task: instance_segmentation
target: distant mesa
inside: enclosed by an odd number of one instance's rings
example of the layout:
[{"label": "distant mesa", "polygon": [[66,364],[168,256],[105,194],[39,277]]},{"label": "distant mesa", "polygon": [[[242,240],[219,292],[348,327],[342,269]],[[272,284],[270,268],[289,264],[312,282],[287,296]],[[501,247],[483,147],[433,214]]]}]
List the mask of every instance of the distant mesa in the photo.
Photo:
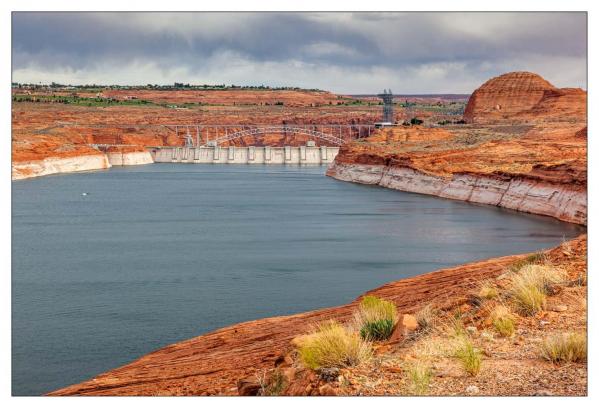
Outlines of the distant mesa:
[{"label": "distant mesa", "polygon": [[584,90],[577,88],[558,88],[537,74],[529,72],[512,72],[498,76],[487,81],[472,94],[465,109],[464,120],[469,123],[480,123],[499,122],[507,120],[553,120],[586,120],[586,100],[587,94]]}]

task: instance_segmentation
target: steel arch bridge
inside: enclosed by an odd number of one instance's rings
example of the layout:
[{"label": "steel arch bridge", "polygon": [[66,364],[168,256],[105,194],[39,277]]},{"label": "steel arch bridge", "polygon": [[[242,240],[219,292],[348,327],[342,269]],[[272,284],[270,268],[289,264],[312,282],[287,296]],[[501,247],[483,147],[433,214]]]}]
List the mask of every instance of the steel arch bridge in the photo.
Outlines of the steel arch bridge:
[{"label": "steel arch bridge", "polygon": [[289,125],[274,125],[270,126],[264,126],[241,130],[209,141],[209,143],[213,145],[217,145],[221,143],[227,142],[248,136],[252,136],[276,133],[288,133],[305,135],[323,140],[335,145],[339,146],[347,142],[346,140],[324,132],[304,127]]}]

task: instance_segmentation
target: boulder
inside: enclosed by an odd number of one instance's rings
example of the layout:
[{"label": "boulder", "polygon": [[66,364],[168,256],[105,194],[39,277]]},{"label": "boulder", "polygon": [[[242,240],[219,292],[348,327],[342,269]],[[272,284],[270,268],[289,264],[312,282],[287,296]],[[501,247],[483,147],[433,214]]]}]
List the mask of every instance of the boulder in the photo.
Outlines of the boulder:
[{"label": "boulder", "polygon": [[413,315],[407,314],[401,315],[396,324],[389,340],[389,342],[394,343],[402,341],[405,337],[417,330],[419,327],[418,323],[416,319]]},{"label": "boulder", "polygon": [[258,395],[259,391],[261,390],[261,386],[259,382],[253,377],[247,377],[249,378],[240,379],[237,384],[238,394],[241,396],[253,396]]}]

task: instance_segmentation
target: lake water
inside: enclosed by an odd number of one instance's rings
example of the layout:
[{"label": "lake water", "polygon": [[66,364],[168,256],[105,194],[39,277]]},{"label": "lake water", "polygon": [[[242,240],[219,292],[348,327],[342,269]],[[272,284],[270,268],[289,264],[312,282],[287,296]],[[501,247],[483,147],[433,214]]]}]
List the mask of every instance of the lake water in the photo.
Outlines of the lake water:
[{"label": "lake water", "polygon": [[158,164],[96,172],[53,176],[12,183],[12,395],[37,395],[83,380],[126,363],[160,347],[234,323],[268,316],[288,314],[347,303],[365,291],[391,281],[440,268],[485,258],[548,248],[585,230],[581,227],[539,216],[374,187],[342,182],[324,176],[325,167],[310,167]]}]

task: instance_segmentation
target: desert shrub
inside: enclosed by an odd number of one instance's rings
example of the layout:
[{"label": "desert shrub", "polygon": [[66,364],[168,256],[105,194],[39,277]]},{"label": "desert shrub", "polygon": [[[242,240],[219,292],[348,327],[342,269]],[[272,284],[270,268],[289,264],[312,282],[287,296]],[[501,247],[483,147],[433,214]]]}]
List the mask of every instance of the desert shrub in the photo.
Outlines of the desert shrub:
[{"label": "desert shrub", "polygon": [[277,396],[281,394],[285,388],[286,382],[284,375],[282,374],[280,370],[276,369],[271,375],[269,379],[267,384],[261,386],[261,391],[262,395],[267,396]]},{"label": "desert shrub", "polygon": [[432,371],[430,367],[421,363],[417,363],[410,366],[407,371],[408,376],[410,383],[410,388],[411,392],[417,395],[423,395],[427,393],[429,389],[429,386],[432,375]]},{"label": "desert shrub", "polygon": [[509,266],[509,270],[513,272],[517,272],[523,267],[527,265],[536,265],[544,263],[546,260],[546,255],[542,252],[537,252],[526,257],[520,260],[515,262]]},{"label": "desert shrub", "polygon": [[497,306],[491,314],[492,322],[495,329],[501,336],[506,337],[510,337],[514,334],[516,327],[516,323],[514,317],[505,306]]},{"label": "desert shrub", "polygon": [[461,338],[468,335],[462,319],[461,313],[458,312],[452,316],[447,319],[446,325],[445,332],[451,336],[455,338]]},{"label": "desert shrub", "polygon": [[456,347],[454,351],[454,355],[460,362],[462,366],[467,373],[472,376],[476,376],[480,371],[482,360],[482,354],[479,350],[475,348],[470,339],[466,337],[462,337],[456,344]]},{"label": "desert shrub", "polygon": [[419,331],[426,333],[430,332],[435,329],[436,325],[436,311],[432,305],[428,304],[423,308],[416,312],[414,316],[417,322],[419,327]]},{"label": "desert shrub", "polygon": [[394,325],[393,321],[388,319],[378,320],[364,323],[360,330],[360,334],[363,339],[376,341],[380,340],[384,340],[390,337],[393,331]]},{"label": "desert shrub", "polygon": [[360,303],[358,310],[355,316],[356,325],[360,328],[360,334],[363,339],[372,340],[383,340],[390,337],[392,333],[394,324],[397,320],[397,311],[394,303],[372,296],[365,296]]},{"label": "desert shrub", "polygon": [[552,286],[564,280],[565,275],[563,270],[549,265],[543,265],[527,264],[520,268],[512,279],[511,286],[511,295],[516,306],[522,314],[529,315],[533,315],[544,308],[547,294],[551,292]]},{"label": "desert shrub", "polygon": [[512,294],[515,303],[521,314],[528,315],[534,315],[545,307],[546,301],[546,294],[535,286],[519,284],[514,286]]},{"label": "desert shrub", "polygon": [[547,339],[541,344],[540,353],[543,358],[554,363],[579,362],[584,362],[587,358],[587,344],[586,333],[563,333],[551,337]]},{"label": "desert shrub", "polygon": [[478,296],[479,295],[480,298],[487,299],[493,299],[499,296],[498,288],[489,282],[486,282],[481,285]]},{"label": "desert shrub", "polygon": [[363,341],[359,335],[351,332],[337,322],[331,321],[319,326],[315,332],[310,335],[305,337],[298,347],[298,352],[300,359],[304,365],[312,369],[316,369],[322,367],[345,367],[358,365],[364,361],[368,360],[372,354],[370,343]]}]

